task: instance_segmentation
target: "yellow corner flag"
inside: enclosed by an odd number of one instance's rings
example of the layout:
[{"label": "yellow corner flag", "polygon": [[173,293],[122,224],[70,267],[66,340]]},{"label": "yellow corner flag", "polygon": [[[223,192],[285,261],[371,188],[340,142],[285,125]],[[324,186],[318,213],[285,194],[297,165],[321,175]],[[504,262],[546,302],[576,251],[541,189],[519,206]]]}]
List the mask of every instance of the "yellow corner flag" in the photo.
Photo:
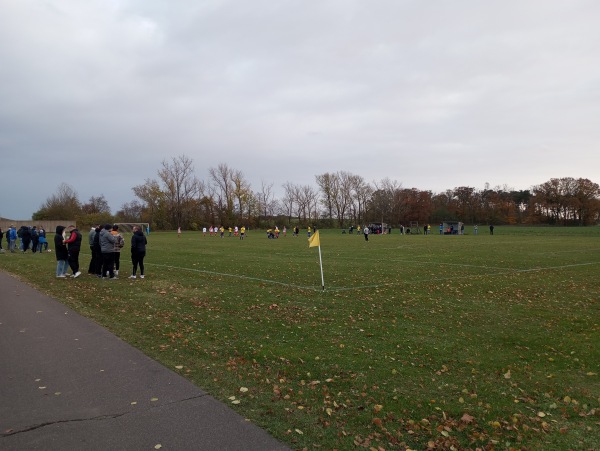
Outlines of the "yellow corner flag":
[{"label": "yellow corner flag", "polygon": [[319,231],[316,231],[309,239],[308,237],[309,247],[319,247],[320,245]]}]

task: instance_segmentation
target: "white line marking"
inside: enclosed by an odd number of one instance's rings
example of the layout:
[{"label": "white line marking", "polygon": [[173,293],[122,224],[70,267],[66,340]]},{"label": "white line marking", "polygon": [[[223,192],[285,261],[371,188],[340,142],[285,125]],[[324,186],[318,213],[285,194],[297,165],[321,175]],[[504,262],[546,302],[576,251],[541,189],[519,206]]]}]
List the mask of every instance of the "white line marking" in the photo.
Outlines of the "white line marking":
[{"label": "white line marking", "polygon": [[[337,292],[377,288],[389,287],[410,284],[427,283],[461,279],[476,279],[480,278],[500,276],[508,274],[514,274],[532,272],[538,272],[550,270],[557,270],[585,266],[595,265],[600,264],[597,262],[584,263],[549,267],[510,270],[512,269],[473,266],[479,268],[499,269],[502,271],[493,273],[477,275],[453,276],[432,279],[403,281],[378,284],[348,287],[326,287],[326,291],[333,291]],[[261,282],[284,286],[294,288],[313,291],[322,292],[321,286],[304,286],[285,283],[278,281],[242,275],[233,274],[167,265],[151,263],[147,263],[147,265],[187,271],[219,276],[228,277]],[[467,267],[472,265],[463,265]]]}]

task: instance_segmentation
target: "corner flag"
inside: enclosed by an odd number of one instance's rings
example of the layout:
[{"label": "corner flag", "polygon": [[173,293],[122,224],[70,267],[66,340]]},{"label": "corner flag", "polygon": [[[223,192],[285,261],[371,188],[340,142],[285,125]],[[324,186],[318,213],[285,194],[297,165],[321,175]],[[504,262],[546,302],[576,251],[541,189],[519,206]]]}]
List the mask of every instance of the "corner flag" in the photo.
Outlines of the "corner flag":
[{"label": "corner flag", "polygon": [[309,247],[319,247],[320,245],[319,231],[316,231],[309,239],[308,237]]},{"label": "corner flag", "polygon": [[314,235],[309,238],[308,239],[309,244],[309,248],[314,247],[318,247],[319,253],[319,258],[321,274],[322,283],[322,287],[323,291],[325,289],[324,282],[323,268],[321,254],[320,243],[319,230],[315,231]]}]

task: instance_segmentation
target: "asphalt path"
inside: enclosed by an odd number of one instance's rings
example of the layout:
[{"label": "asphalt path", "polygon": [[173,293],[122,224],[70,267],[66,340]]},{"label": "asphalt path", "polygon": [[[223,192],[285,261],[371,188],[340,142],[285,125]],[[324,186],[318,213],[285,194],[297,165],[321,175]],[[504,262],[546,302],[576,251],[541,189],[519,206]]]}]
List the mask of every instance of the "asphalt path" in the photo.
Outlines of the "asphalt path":
[{"label": "asphalt path", "polygon": [[156,362],[93,322],[6,273],[0,271],[0,450],[228,450],[285,450],[289,448],[178,374]]}]

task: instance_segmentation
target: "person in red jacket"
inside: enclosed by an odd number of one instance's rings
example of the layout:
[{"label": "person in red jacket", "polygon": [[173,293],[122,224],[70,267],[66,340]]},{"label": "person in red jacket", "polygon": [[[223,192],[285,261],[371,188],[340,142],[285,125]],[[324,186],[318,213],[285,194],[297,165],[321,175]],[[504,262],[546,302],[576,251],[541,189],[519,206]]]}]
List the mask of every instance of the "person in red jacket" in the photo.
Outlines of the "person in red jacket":
[{"label": "person in red jacket", "polygon": [[70,237],[64,240],[64,244],[67,244],[68,252],[68,262],[73,274],[71,275],[75,278],[79,277],[82,274],[79,270],[79,255],[81,246],[82,236],[81,234],[75,226],[72,225],[68,227],[68,231],[70,231]]}]

